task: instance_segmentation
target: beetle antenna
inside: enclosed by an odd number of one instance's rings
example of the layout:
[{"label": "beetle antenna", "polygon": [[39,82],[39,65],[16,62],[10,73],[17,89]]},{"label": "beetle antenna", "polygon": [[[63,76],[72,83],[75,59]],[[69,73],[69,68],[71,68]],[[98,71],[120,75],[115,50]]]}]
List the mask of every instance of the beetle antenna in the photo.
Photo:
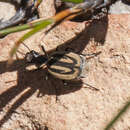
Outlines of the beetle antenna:
[{"label": "beetle antenna", "polygon": [[[29,50],[27,51],[31,52],[30,48],[24,43],[21,43]],[[23,53],[25,51],[20,52],[22,51],[17,50],[17,52],[18,52],[22,55],[27,56],[25,55],[27,54]],[[21,49],[20,48],[20,50],[21,50]]]},{"label": "beetle antenna", "polygon": [[97,56],[102,52],[100,51],[95,53],[89,54],[82,54],[80,55],[92,57]]},{"label": "beetle antenna", "polygon": [[18,50],[17,49],[18,54],[19,52],[20,54],[25,56],[26,54]]},{"label": "beetle antenna", "polygon": [[27,48],[29,52],[31,51],[29,47],[23,42],[22,44]]}]

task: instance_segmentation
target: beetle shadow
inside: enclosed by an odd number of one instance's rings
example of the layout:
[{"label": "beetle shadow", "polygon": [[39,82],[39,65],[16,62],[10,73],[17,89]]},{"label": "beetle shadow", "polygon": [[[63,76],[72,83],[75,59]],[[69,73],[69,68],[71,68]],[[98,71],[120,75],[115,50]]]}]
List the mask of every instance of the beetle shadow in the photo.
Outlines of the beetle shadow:
[{"label": "beetle shadow", "polygon": [[[92,22],[88,23],[86,23],[86,26],[84,30],[78,34],[77,35],[77,36],[69,40],[65,43],[59,46],[58,49],[65,50],[67,48],[72,48],[73,51],[80,54],[84,50],[91,40],[95,41],[94,42],[93,49],[95,48],[96,51],[96,47],[101,46],[103,46],[105,42],[108,26],[108,15],[106,15],[106,16],[102,18],[99,20],[93,20]],[[88,24],[90,25],[87,25]]]},{"label": "beetle shadow", "polygon": [[[6,66],[7,61],[4,61],[0,62],[0,74],[7,72],[12,72],[17,70],[17,85],[11,87],[2,93],[0,95],[0,111],[11,101],[15,98],[17,98],[15,101],[4,116],[2,118],[0,121],[0,127],[8,120],[16,109],[21,105],[38,90],[39,90],[39,92],[38,97],[42,96],[46,94],[51,95],[60,95],[70,93],[79,90],[83,85],[82,81],[81,84],[77,87],[65,87],[60,79],[56,79],[51,76],[50,75],[48,80],[45,79],[47,70],[26,71],[25,69],[26,65],[20,69],[19,70],[19,66],[21,66],[25,64],[24,60],[16,60],[11,67],[7,69]],[[65,48],[70,47],[76,52],[81,53],[88,44],[91,39],[95,39],[93,40],[98,43],[97,46],[100,45],[100,46],[104,44],[105,39],[107,31],[108,23],[108,18],[107,16],[99,20],[94,20],[75,38],[68,41],[61,46],[59,46]],[[16,97],[19,96],[18,98]]]},{"label": "beetle shadow", "polygon": [[[37,95],[38,98],[45,95],[45,94],[50,95],[58,95],[70,93],[78,90],[81,88],[82,84],[77,87],[65,87],[60,79],[55,79],[51,76],[50,75],[48,80],[45,79],[47,70],[41,69],[27,71],[25,68],[28,66],[23,64],[25,64],[25,61],[23,60],[15,60],[13,64],[13,65],[8,68],[6,68],[6,65],[7,61],[0,62],[0,74],[7,72],[10,72],[17,71],[17,85],[12,86],[8,89],[0,94],[0,110],[1,112],[4,108],[9,103],[14,99],[15,101],[0,121],[0,127],[8,120],[16,109],[21,105],[30,97],[37,91],[39,91],[39,93]],[[9,82],[10,81],[6,82],[9,83]]]}]

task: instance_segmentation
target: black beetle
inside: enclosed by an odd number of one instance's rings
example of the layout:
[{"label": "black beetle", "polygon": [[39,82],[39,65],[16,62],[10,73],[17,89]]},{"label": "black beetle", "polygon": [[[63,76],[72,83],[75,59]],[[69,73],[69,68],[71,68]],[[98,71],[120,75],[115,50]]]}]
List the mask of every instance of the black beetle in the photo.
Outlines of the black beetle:
[{"label": "black beetle", "polygon": [[[64,81],[68,81],[77,80],[83,77],[83,73],[86,66],[86,55],[80,55],[71,51],[56,51],[49,55],[46,52],[43,46],[41,46],[43,51],[46,54],[44,55],[39,53],[33,50],[32,50],[25,55],[25,60],[27,63],[36,65],[36,67],[41,68],[44,66],[46,66],[49,73],[55,77]],[[99,54],[100,52],[92,54],[87,54],[90,56],[94,56]],[[93,87],[90,85],[86,83],[84,83],[93,89],[98,90],[97,88]]]}]

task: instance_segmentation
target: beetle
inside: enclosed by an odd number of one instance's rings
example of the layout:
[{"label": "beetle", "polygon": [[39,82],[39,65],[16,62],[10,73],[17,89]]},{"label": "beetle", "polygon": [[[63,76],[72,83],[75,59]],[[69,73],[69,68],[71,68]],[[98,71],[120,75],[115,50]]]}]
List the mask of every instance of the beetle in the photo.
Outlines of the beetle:
[{"label": "beetle", "polygon": [[24,21],[31,21],[37,18],[37,7],[38,7],[40,3],[37,3],[40,1],[36,0],[8,0],[4,2],[9,2],[15,5],[16,9],[16,14],[8,20],[6,21],[4,21],[0,20],[0,29],[2,29],[18,24]]},{"label": "beetle", "polygon": [[85,62],[85,61],[84,57],[81,56],[73,52],[61,51],[57,51],[48,56],[48,59],[46,56],[39,53],[33,50],[29,52],[28,52],[25,57],[25,61],[28,63],[34,63],[38,68],[42,68],[40,67],[44,65],[42,64],[46,64],[47,68],[49,73],[55,77],[63,80],[72,80],[77,78],[80,77],[81,73],[82,73],[83,65]]},{"label": "beetle", "polygon": [[[46,65],[49,74],[50,74],[56,78],[61,79],[64,83],[65,86],[66,82],[67,81],[80,80],[80,78],[84,77],[83,72],[85,68],[86,64],[86,55],[80,55],[74,52],[70,51],[56,51],[49,55],[46,52],[43,46],[41,46],[42,49],[45,54],[45,55],[39,53],[33,50],[30,50],[32,51],[26,53],[25,58],[24,58],[27,63],[36,65],[37,68],[42,68]],[[95,90],[99,90],[97,88],[93,87],[90,85],[86,83],[83,83]],[[99,54],[102,52],[98,52],[98,53],[91,54],[87,54],[90,56],[94,56]]]}]

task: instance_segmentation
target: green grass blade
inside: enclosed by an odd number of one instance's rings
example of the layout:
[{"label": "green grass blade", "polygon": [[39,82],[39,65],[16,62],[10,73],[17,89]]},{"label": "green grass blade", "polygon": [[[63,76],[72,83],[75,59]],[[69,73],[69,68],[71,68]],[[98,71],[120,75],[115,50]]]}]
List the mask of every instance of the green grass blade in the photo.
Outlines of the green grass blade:
[{"label": "green grass blade", "polygon": [[22,37],[20,38],[19,42],[22,42],[37,32],[43,29],[49,25],[55,22],[51,19],[48,20],[44,21],[42,21],[40,25],[37,26],[27,33]]},{"label": "green grass blade", "polygon": [[1,37],[14,32],[17,32],[25,30],[36,27],[37,26],[41,24],[41,23],[45,23],[51,20],[49,19],[45,19],[47,20],[42,20],[35,22],[33,22],[25,24],[19,26],[11,27],[6,29],[0,30],[0,37]]},{"label": "green grass blade", "polygon": [[127,111],[130,106],[130,101],[128,101],[125,105],[120,111],[112,120],[106,127],[104,130],[110,130],[111,127],[118,121],[119,117],[120,117]]},{"label": "green grass blade", "polygon": [[83,0],[61,0],[64,2],[68,2],[77,3],[81,3],[85,1]]}]

